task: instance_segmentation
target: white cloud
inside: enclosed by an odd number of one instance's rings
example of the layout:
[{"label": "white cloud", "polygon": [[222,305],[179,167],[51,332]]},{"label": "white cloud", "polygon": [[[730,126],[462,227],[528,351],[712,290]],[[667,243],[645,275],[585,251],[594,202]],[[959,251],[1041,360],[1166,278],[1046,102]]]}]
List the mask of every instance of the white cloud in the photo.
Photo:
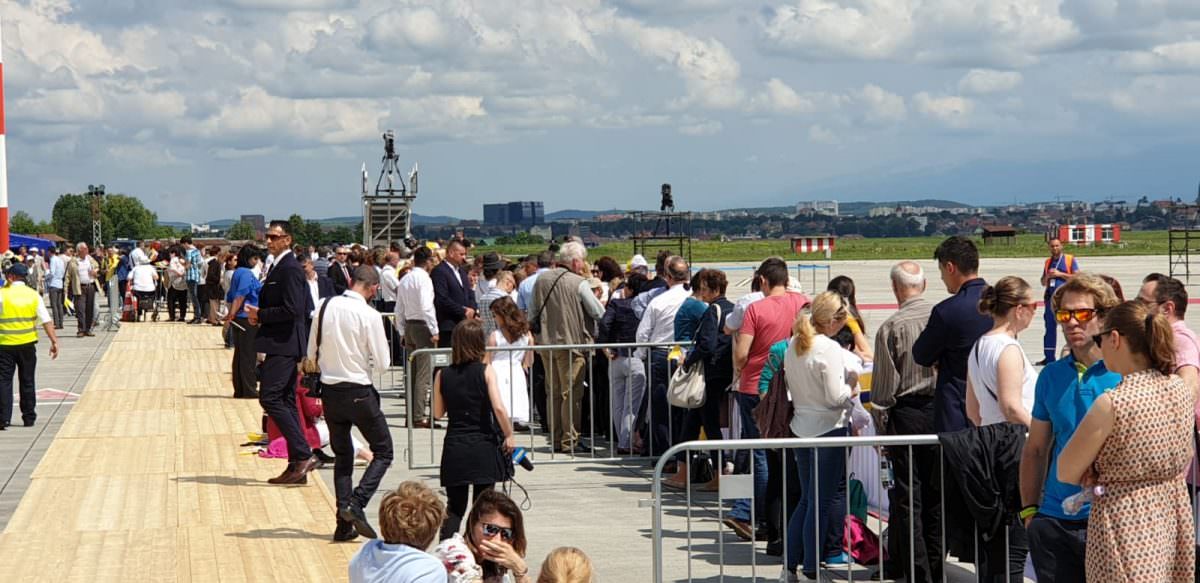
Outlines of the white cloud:
[{"label": "white cloud", "polygon": [[721,132],[724,126],[720,121],[708,120],[682,126],[678,128],[679,133],[689,136],[707,136],[716,134]]},{"label": "white cloud", "polygon": [[958,87],[960,92],[980,95],[1005,92],[1013,90],[1021,84],[1023,78],[1021,73],[1012,71],[1001,71],[982,69],[971,69],[959,80]]},{"label": "white cloud", "polygon": [[809,140],[815,143],[831,145],[839,143],[839,141],[836,135],[830,130],[820,125],[812,125],[808,131],[808,136]]},{"label": "white cloud", "polygon": [[1043,52],[1063,46],[1077,38],[1078,30],[1074,23],[1060,14],[1060,0],[844,0],[797,0],[773,10],[762,22],[763,37],[769,45],[782,51],[820,60],[843,59],[957,62],[961,61],[1027,63],[1034,61]]},{"label": "white cloud", "polygon": [[969,127],[972,115],[975,110],[975,103],[970,99],[957,96],[933,96],[926,92],[920,92],[913,96],[914,107],[917,111],[949,128],[960,129]]},{"label": "white cloud", "polygon": [[837,96],[821,92],[807,92],[803,94],[798,93],[785,82],[778,78],[771,78],[764,86],[763,90],[752,98],[750,102],[750,110],[755,111],[761,111],[782,114],[809,114],[824,110],[837,108],[840,104],[841,99]]},{"label": "white cloud", "polygon": [[1185,41],[1156,46],[1149,50],[1125,52],[1117,57],[1116,62],[1119,69],[1130,72],[1142,74],[1164,72],[1191,72],[1200,71],[1200,41]]},{"label": "white cloud", "polygon": [[869,84],[856,92],[855,96],[865,107],[864,120],[870,123],[877,124],[893,123],[903,121],[907,116],[907,107],[902,96],[889,92],[873,84]]},{"label": "white cloud", "polygon": [[614,23],[616,32],[638,51],[673,67],[683,79],[687,88],[687,96],[678,104],[683,107],[694,104],[716,109],[734,108],[741,103],[744,93],[738,83],[741,72],[740,65],[723,43],[713,38],[702,40],[673,28],[647,26],[636,20],[625,18],[615,18]]}]

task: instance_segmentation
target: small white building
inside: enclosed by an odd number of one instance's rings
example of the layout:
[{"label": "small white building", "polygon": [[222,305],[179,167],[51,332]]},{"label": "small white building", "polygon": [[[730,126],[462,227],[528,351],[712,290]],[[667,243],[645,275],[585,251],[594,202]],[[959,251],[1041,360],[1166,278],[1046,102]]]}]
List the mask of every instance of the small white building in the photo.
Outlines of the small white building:
[{"label": "small white building", "polygon": [[837,200],[829,200],[827,201],[802,201],[796,205],[796,213],[801,214],[831,216],[839,216],[839,205]]}]

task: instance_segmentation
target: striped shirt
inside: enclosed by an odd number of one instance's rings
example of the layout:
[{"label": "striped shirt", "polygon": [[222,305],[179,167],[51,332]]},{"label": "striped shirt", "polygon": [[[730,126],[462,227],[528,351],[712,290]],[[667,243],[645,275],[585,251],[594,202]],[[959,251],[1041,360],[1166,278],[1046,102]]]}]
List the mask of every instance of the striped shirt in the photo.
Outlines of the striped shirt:
[{"label": "striped shirt", "polygon": [[509,296],[509,294],[501,289],[494,285],[495,280],[492,280],[492,284],[487,292],[478,298],[478,312],[481,317],[484,331],[484,338],[490,337],[491,333],[498,329],[497,324],[491,310],[491,304],[496,300],[502,297]]},{"label": "striped shirt", "polygon": [[188,263],[186,275],[186,281],[199,283],[202,279],[201,270],[204,265],[204,262],[201,253],[197,248],[194,247],[186,251],[186,259]]},{"label": "striped shirt", "polygon": [[897,312],[883,322],[876,333],[872,377],[871,403],[874,409],[885,409],[894,405],[898,398],[913,395],[934,396],[936,373],[934,369],[917,365],[912,358],[912,347],[928,322],[933,306],[931,302],[919,296],[904,301]]}]

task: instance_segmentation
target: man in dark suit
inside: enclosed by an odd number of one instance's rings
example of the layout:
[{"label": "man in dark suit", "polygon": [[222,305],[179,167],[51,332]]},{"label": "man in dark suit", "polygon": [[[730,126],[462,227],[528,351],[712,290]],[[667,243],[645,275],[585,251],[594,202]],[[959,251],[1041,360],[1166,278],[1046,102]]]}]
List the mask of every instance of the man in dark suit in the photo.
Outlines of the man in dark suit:
[{"label": "man in dark suit", "polygon": [[333,287],[334,295],[341,296],[350,286],[352,268],[349,263],[349,249],[343,246],[337,248],[335,255],[335,261],[331,262],[328,269],[327,274],[332,283]]},{"label": "man in dark suit", "polygon": [[477,308],[476,302],[466,267],[466,248],[461,241],[452,240],[447,247],[446,260],[437,266],[430,275],[434,290],[434,304],[440,332],[438,343],[438,347],[451,347],[453,328],[463,320],[475,317]]},{"label": "man in dark suit", "polygon": [[254,344],[255,351],[267,355],[262,365],[259,398],[262,408],[278,426],[288,445],[288,468],[279,476],[268,481],[273,484],[306,484],[308,472],[315,468],[318,462],[307,442],[301,426],[295,399],[294,388],[298,372],[297,365],[306,353],[307,343],[306,317],[314,308],[303,268],[291,250],[292,240],[288,221],[272,221],[266,232],[267,248],[274,258],[259,295],[259,307],[247,306],[250,323],[259,326]]}]

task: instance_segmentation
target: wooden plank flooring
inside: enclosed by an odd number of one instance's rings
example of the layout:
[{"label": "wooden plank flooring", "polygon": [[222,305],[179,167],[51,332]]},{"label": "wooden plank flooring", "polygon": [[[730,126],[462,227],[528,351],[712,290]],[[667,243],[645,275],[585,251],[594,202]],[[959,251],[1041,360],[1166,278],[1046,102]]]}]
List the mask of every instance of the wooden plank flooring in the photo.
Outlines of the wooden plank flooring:
[{"label": "wooden plank flooring", "polygon": [[232,400],[229,370],[232,353],[221,348],[217,328],[164,323],[123,325],[33,476],[31,483],[0,539],[0,557],[5,557],[4,581],[89,581],[253,582],[346,581],[348,562],[359,544],[331,544],[334,499],[320,478],[312,474],[306,486],[284,487],[268,485],[265,480],[281,472],[285,463],[242,454],[246,433],[261,430],[261,408],[255,400]]}]

